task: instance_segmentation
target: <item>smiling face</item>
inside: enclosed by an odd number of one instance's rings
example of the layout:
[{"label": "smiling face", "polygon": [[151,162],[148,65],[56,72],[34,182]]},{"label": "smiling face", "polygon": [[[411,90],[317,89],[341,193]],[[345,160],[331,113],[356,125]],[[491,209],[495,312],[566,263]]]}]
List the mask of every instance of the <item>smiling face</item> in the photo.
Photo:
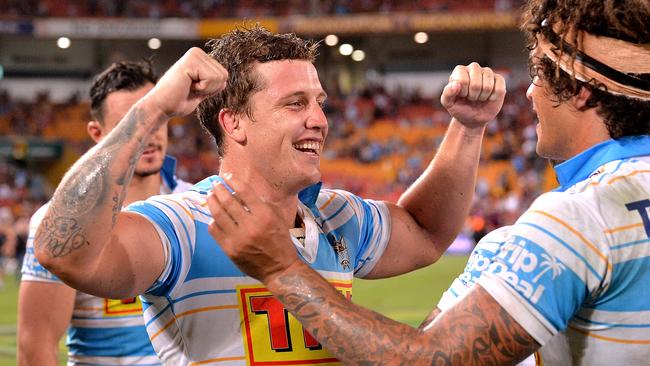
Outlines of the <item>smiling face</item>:
[{"label": "smiling face", "polygon": [[[153,88],[153,84],[149,83],[134,91],[124,90],[117,91],[109,94],[104,102],[103,113],[102,133],[100,139],[104,138],[110,131],[114,129],[134,104]],[[167,125],[165,124],[152,136],[136,166],[135,172],[135,176],[145,177],[157,173],[161,170],[166,152],[168,140],[167,131]]]},{"label": "smiling face", "polygon": [[261,89],[250,96],[250,117],[245,112],[239,115],[241,125],[246,130],[246,140],[243,155],[252,169],[273,186],[287,192],[295,192],[320,181],[320,158],[328,130],[327,120],[322,108],[326,95],[321,85],[314,65],[308,61],[298,60],[284,60],[255,64],[252,71],[260,79]]}]

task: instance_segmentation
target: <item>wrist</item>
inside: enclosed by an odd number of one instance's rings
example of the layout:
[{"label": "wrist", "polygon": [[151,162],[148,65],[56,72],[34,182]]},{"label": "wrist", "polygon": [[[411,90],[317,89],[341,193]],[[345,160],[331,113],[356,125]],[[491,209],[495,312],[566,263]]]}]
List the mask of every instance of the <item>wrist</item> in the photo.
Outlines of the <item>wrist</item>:
[{"label": "wrist", "polygon": [[278,288],[282,286],[282,282],[281,279],[297,274],[304,273],[304,269],[301,271],[300,267],[305,265],[304,263],[296,258],[297,259],[290,263],[286,266],[278,270],[268,273],[265,277],[260,279],[261,282],[265,284],[270,291],[274,288]]},{"label": "wrist", "polygon": [[451,122],[458,130],[463,136],[473,138],[477,138],[482,139],[484,133],[487,125],[487,123],[480,125],[473,125],[469,126],[460,121],[454,117]]},{"label": "wrist", "polygon": [[174,116],[169,115],[163,110],[158,102],[154,100],[154,98],[148,95],[146,95],[134,105],[134,108],[137,108],[143,112],[145,116],[145,120],[151,124],[151,127],[160,127],[170,119]]}]

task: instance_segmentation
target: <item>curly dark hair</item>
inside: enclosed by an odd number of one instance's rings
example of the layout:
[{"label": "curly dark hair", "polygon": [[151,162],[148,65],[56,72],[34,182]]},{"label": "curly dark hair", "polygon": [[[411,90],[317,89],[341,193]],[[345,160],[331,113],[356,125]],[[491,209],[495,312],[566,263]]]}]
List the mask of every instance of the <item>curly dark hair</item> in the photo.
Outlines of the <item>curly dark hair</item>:
[{"label": "curly dark hair", "polygon": [[154,72],[150,60],[146,59],[141,61],[123,61],[114,63],[94,78],[90,91],[91,107],[90,112],[93,119],[103,124],[104,109],[104,102],[110,93],[122,90],[130,91],[134,91],[149,83],[156,84],[158,77]]},{"label": "curly dark hair", "polygon": [[[638,44],[650,44],[650,2],[646,0],[529,0],[525,9],[522,28],[526,33],[528,46],[532,51],[537,45],[536,37],[539,33],[547,39],[553,38],[553,28],[559,38],[570,44],[577,44],[577,32],[570,33],[571,30],[586,32],[595,35],[619,39]],[[610,135],[614,139],[626,136],[650,134],[650,102],[609,93],[596,81],[582,82],[563,70],[554,62],[545,57],[531,57],[529,61],[532,76],[537,76],[547,82],[558,104],[563,102],[578,94],[583,86],[592,92],[586,103],[587,108],[597,108],[597,113],[602,117]],[[650,74],[628,74],[645,81],[650,83]],[[568,52],[572,59],[576,57],[577,49],[561,51]]]},{"label": "curly dark hair", "polygon": [[227,108],[236,113],[244,113],[252,119],[251,111],[249,103],[250,96],[263,88],[262,81],[251,71],[256,61],[261,63],[280,60],[305,60],[313,63],[316,59],[318,43],[302,39],[293,34],[274,34],[259,26],[249,28],[236,29],[217,39],[212,39],[206,43],[207,52],[225,68],[229,74],[226,88],[216,95],[208,98],[201,102],[197,110],[197,116],[202,125],[214,138],[220,156],[224,155],[223,132],[217,120],[220,109]]}]

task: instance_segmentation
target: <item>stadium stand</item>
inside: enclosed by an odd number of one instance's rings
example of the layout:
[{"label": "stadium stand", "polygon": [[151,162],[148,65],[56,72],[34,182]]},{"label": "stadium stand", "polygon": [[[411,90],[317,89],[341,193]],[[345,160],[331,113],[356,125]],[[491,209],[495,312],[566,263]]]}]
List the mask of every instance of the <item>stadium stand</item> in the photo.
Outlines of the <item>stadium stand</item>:
[{"label": "stadium stand", "polygon": [[[413,88],[391,88],[380,81],[363,79],[365,70],[353,67],[325,48],[320,63],[325,87],[330,93],[326,111],[330,124],[330,133],[322,162],[325,185],[339,187],[364,196],[394,200],[417,177],[436,150],[448,123],[448,116],[439,103],[439,95]],[[403,24],[398,20],[403,16],[454,14],[439,25],[429,21],[424,24],[450,38],[441,38],[440,53],[459,53],[464,55],[430,65],[448,73],[449,65],[473,55],[473,51],[454,47],[454,39],[446,29],[453,29],[458,14],[470,15],[459,28],[482,29],[514,28],[516,17],[508,17],[503,25],[496,14],[517,10],[522,0],[461,1],[457,0],[421,0],[409,2],[388,0],[342,1],[287,0],[275,1],[253,0],[209,0],[108,1],[36,0],[28,1],[0,0],[3,41],[5,45],[20,43],[22,33],[51,37],[62,23],[35,23],[39,21],[67,22],[81,19],[126,21],[130,18],[169,19],[201,19],[195,37],[207,37],[214,32],[212,20],[228,18],[236,20],[276,17],[278,27],[295,26],[298,32],[306,23],[294,22],[292,16],[308,16],[324,30],[338,26],[336,19],[346,19],[350,16],[400,14],[383,32],[401,34],[419,24],[416,17]],[[5,222],[17,221],[29,217],[35,208],[47,200],[66,169],[91,144],[85,129],[89,105],[78,89],[65,98],[52,98],[48,92],[38,92],[28,99],[12,97],[0,83],[0,201]],[[509,80],[509,92],[502,113],[489,126],[483,149],[480,175],[473,208],[462,235],[476,240],[493,228],[511,223],[536,196],[554,186],[555,180],[547,163],[536,156],[534,149],[536,137],[534,115],[524,95],[527,81],[514,77]],[[188,181],[197,181],[213,172],[219,163],[213,144],[194,118],[174,119],[170,124],[170,153],[179,159],[179,176]],[[49,51],[41,68],[58,62],[71,64],[63,74],[73,78],[91,74],[105,65],[101,62],[64,62],[62,54]],[[422,69],[422,63],[402,63],[410,56],[429,57],[421,52],[405,49],[384,54],[383,59],[393,62],[392,66],[380,62],[370,66],[379,69]],[[122,55],[114,50],[114,43],[93,44],[111,61]],[[355,34],[358,43],[377,48],[384,45],[363,34]],[[346,84],[330,71],[343,65],[350,75]],[[46,147],[44,156],[34,159],[34,144]],[[38,72],[18,68],[14,75],[41,76]],[[136,30],[141,38],[149,29],[126,26],[125,30]],[[25,57],[27,64],[44,60]],[[34,23],[21,23],[20,19],[33,19]],[[495,57],[497,61],[512,62],[507,58]],[[96,28],[94,35],[109,28]],[[79,74],[73,72],[80,67],[86,70]],[[353,26],[348,32],[361,32]],[[309,26],[304,31],[317,33]],[[488,16],[473,18],[474,13]],[[83,33],[81,25],[74,32]]]}]

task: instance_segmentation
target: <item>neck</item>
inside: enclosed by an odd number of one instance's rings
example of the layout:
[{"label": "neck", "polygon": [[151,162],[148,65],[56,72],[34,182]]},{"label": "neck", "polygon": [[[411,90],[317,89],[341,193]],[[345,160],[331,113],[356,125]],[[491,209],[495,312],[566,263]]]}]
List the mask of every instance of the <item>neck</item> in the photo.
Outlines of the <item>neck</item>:
[{"label": "neck", "polygon": [[221,162],[219,175],[230,173],[234,176],[250,185],[254,192],[264,201],[272,204],[276,207],[278,214],[282,217],[288,228],[294,227],[298,204],[298,194],[299,190],[290,189],[276,182],[271,181],[261,174],[245,164],[230,163],[230,160],[224,158]]},{"label": "neck", "polygon": [[157,195],[160,193],[161,179],[160,173],[156,173],[145,177],[134,175],[129,185],[124,202],[124,206],[137,201],[145,200],[153,195]]},{"label": "neck", "polygon": [[575,156],[596,145],[610,139],[611,138],[604,122],[601,117],[597,115],[595,108],[592,108],[585,112],[582,112],[582,116],[578,119],[574,129],[573,128],[574,134],[573,139],[574,143],[573,148],[569,155],[571,157]]}]

